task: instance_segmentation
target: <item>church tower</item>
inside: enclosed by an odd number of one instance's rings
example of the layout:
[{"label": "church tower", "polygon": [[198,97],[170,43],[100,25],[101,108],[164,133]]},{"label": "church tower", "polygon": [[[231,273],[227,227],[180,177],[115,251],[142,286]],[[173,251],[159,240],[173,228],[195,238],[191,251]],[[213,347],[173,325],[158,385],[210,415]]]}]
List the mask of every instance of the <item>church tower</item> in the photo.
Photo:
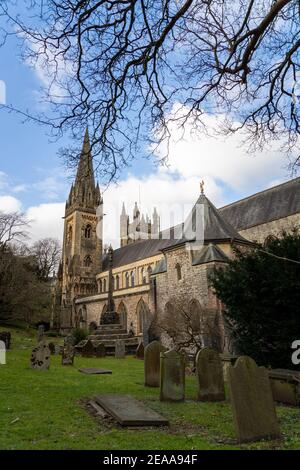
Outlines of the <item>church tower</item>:
[{"label": "church tower", "polygon": [[103,202],[100,192],[99,185],[95,185],[90,142],[88,130],[86,130],[75,181],[71,187],[68,199],[65,206],[64,229],[62,257],[61,296],[61,313],[60,324],[61,330],[76,326],[82,319],[75,318],[74,300],[78,297],[96,294],[96,275],[101,269],[102,245],[102,222],[101,217]]}]

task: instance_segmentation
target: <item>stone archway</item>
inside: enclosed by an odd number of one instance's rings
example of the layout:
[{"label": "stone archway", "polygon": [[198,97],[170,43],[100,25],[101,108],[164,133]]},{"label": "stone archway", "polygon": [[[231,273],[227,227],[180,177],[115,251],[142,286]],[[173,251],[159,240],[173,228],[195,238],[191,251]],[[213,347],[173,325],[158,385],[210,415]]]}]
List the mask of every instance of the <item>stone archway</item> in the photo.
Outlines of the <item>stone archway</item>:
[{"label": "stone archway", "polygon": [[118,307],[117,312],[119,316],[119,322],[126,330],[128,329],[127,324],[127,309],[123,301],[121,301]]},{"label": "stone archway", "polygon": [[152,320],[152,315],[148,306],[144,301],[143,299],[140,299],[137,305],[136,311],[137,317],[137,333],[140,334],[144,334],[148,331],[150,324]]}]

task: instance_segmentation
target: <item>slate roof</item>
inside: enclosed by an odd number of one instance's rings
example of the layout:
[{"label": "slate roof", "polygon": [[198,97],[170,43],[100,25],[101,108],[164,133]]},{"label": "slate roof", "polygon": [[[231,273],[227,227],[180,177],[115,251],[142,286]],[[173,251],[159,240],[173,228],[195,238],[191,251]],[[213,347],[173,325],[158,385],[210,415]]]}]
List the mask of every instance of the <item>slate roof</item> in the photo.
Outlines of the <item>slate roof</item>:
[{"label": "slate roof", "polygon": [[219,209],[219,213],[234,226],[236,230],[241,230],[289,216],[300,212],[300,177],[255,194],[233,203],[225,206]]},{"label": "slate roof", "polygon": [[193,259],[192,265],[197,265],[204,264],[212,262],[228,262],[228,258],[222,250],[217,246],[211,243],[208,245],[204,246],[200,253]]},{"label": "slate roof", "polygon": [[[184,225],[180,224],[171,228],[167,239],[163,238],[168,233],[166,230],[160,233],[161,238],[148,240],[142,240],[125,246],[115,250],[113,254],[113,267],[115,268],[141,260],[158,254],[164,251],[185,243],[197,240],[202,240],[206,243],[226,241],[234,241],[242,243],[249,243],[246,239],[239,234],[227,221],[223,219],[216,208],[204,194],[201,194],[184,224],[185,232],[181,235],[179,229]],[[196,227],[198,209],[204,209],[204,241],[201,235],[202,226],[201,219]],[[102,271],[108,270],[108,257],[106,253],[102,260]],[[195,234],[196,229],[199,233]]]},{"label": "slate roof", "polygon": [[153,270],[151,274],[152,275],[154,275],[166,272],[167,271],[167,267],[166,258],[164,257],[157,265]]}]

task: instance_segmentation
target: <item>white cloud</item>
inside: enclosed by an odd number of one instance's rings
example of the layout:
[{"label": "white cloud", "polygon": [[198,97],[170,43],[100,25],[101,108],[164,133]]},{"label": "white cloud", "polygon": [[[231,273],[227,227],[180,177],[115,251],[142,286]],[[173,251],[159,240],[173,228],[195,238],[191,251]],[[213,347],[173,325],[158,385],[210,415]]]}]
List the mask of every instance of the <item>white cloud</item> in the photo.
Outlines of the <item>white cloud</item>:
[{"label": "white cloud", "polygon": [[[54,174],[53,176],[49,176],[34,184],[33,187],[37,190],[43,194],[43,198],[45,198],[51,201],[59,199],[61,196],[61,194],[66,192],[68,186],[68,182],[65,175],[58,175]],[[52,173],[57,172],[54,169]]]},{"label": "white cloud", "polygon": [[8,195],[2,195],[4,196],[0,196],[0,211],[7,213],[12,212],[16,212],[20,211],[22,207],[22,203],[16,198],[12,196]]},{"label": "white cloud", "polygon": [[[270,146],[254,155],[247,152],[247,147],[243,142],[243,134],[239,132],[227,138],[215,135],[215,131],[222,118],[205,115],[201,119],[210,131],[210,135],[195,130],[195,126],[191,120],[186,123],[184,136],[182,139],[182,131],[176,121],[171,124],[171,137],[168,166],[160,170],[169,173],[174,172],[185,178],[196,176],[205,179],[211,179],[221,182],[234,190],[244,192],[251,191],[253,187],[266,187],[271,180],[281,181],[286,175],[284,167],[287,162],[285,157],[279,149],[279,144]],[[157,157],[162,159],[166,154],[166,142],[158,147],[156,153]],[[179,105],[173,107],[173,115],[178,111]],[[209,136],[214,133],[213,137]]]},{"label": "white cloud", "polygon": [[35,206],[29,207],[26,212],[26,216],[30,222],[30,227],[28,233],[31,239],[30,241],[34,242],[39,239],[44,238],[51,237],[59,239],[61,242],[63,235],[63,220],[65,204],[63,203],[49,203],[47,204],[42,204]]},{"label": "white cloud", "polygon": [[15,193],[19,193],[24,192],[28,190],[28,186],[25,184],[19,184],[12,188],[12,191]]}]

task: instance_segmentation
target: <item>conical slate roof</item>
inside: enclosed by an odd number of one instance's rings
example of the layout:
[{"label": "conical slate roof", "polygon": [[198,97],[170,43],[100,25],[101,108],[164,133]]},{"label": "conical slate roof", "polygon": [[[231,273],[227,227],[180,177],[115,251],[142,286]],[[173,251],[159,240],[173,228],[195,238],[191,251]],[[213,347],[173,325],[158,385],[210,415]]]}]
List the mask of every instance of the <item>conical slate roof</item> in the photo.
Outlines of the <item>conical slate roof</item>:
[{"label": "conical slate roof", "polygon": [[217,246],[211,243],[207,244],[209,245],[205,245],[199,254],[195,256],[193,260],[192,265],[197,265],[204,264],[212,262],[220,262],[225,263],[229,261],[229,259],[221,249]]},{"label": "conical slate roof", "polygon": [[194,233],[196,239],[201,240],[205,243],[220,241],[235,241],[245,243],[249,242],[244,237],[240,235],[234,227],[222,216],[218,210],[204,194],[201,194],[198,199],[185,223],[187,230],[185,228],[185,233]]}]

